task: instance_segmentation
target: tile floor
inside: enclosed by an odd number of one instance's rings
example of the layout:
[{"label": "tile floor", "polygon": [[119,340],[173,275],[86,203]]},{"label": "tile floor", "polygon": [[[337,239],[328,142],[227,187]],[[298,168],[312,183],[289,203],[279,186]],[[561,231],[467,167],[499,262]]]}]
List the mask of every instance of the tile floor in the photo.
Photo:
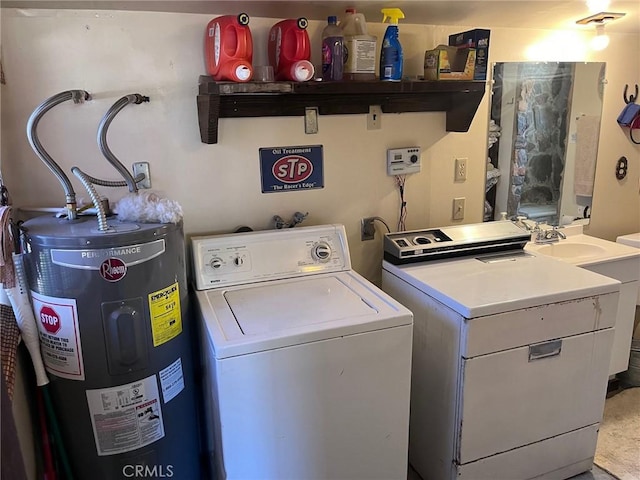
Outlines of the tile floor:
[{"label": "tile floor", "polygon": [[618,478],[610,474],[596,465],[595,464],[591,471],[580,474],[571,478],[571,480],[616,480]]}]

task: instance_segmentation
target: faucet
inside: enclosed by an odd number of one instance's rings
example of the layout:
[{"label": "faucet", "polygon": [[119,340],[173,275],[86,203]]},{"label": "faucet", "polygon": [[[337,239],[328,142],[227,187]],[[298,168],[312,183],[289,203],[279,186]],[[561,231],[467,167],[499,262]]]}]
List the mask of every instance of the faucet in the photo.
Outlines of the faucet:
[{"label": "faucet", "polygon": [[517,216],[516,219],[515,223],[519,226],[527,231],[532,232],[539,232],[540,228],[539,223],[537,222],[536,221],[534,226],[531,225],[532,221],[527,222],[528,218],[529,217],[523,216]]},{"label": "faucet", "polygon": [[535,237],[535,244],[546,244],[559,242],[560,239],[566,239],[566,235],[555,226],[551,229],[539,229]]}]

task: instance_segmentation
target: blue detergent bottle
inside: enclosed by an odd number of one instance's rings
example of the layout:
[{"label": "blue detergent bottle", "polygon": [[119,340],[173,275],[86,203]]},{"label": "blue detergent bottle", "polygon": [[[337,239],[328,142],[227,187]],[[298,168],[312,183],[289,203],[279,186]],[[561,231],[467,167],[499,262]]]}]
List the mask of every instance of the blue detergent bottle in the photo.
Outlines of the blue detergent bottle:
[{"label": "blue detergent bottle", "polygon": [[383,24],[388,20],[390,24],[387,28],[382,43],[380,58],[380,80],[387,81],[401,81],[403,72],[403,56],[402,47],[399,38],[398,20],[405,18],[403,12],[398,8],[385,8],[380,11],[383,13]]}]

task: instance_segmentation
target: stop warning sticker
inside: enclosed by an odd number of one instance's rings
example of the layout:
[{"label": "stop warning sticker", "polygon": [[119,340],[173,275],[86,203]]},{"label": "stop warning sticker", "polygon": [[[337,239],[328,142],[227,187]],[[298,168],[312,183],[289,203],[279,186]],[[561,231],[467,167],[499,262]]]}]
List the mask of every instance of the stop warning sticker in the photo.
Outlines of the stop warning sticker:
[{"label": "stop warning sticker", "polygon": [[33,306],[39,333],[41,351],[46,370],[52,374],[64,378],[76,380],[85,380],[76,303],[75,299],[51,297],[31,291]]},{"label": "stop warning sticker", "polygon": [[179,286],[177,282],[172,285],[163,289],[149,294],[148,297],[154,348],[163,344],[179,335],[182,331],[182,325],[180,303]]}]

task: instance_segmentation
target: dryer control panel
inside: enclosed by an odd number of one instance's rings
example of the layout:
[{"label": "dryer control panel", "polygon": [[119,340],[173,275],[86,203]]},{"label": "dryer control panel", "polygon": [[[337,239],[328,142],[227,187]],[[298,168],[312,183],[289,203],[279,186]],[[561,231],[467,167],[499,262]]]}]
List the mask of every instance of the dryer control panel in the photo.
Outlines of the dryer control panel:
[{"label": "dryer control panel", "polygon": [[345,228],[341,225],[318,226],[218,235],[192,237],[193,270],[196,286],[198,290],[317,274],[350,270],[351,266]]},{"label": "dryer control panel", "polygon": [[475,224],[449,226],[438,229],[405,231],[385,234],[384,243],[384,259],[393,264],[415,263],[453,257],[507,250],[521,250],[531,238],[531,232],[527,231],[510,221],[500,221]]}]

